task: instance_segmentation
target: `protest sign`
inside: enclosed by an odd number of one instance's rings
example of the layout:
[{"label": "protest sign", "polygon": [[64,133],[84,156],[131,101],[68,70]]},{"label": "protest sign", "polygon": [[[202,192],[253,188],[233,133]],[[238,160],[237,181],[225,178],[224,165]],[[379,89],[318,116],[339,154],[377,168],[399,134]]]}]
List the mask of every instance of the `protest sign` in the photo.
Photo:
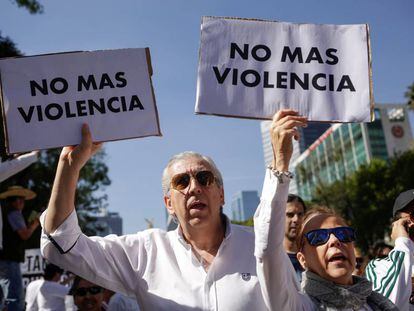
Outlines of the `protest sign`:
[{"label": "protest sign", "polygon": [[81,124],[85,123],[89,124],[94,141],[107,141],[156,135],[161,135],[159,126],[157,110],[151,80],[152,71],[148,48],[135,49],[108,50],[100,51],[64,53],[4,59],[0,60],[1,90],[1,101],[5,119],[6,145],[9,153],[13,153],[78,144],[81,139]]},{"label": "protest sign", "polygon": [[40,249],[25,249],[25,261],[20,264],[24,288],[26,288],[29,283],[37,279],[40,279],[43,275],[46,264],[46,260],[42,257]]},{"label": "protest sign", "polygon": [[280,109],[287,108],[295,109],[312,121],[347,122],[368,122],[373,120],[373,104],[369,34],[368,25],[324,25],[302,24],[230,18],[202,17],[201,38],[195,113],[257,119],[271,119],[274,113]]}]

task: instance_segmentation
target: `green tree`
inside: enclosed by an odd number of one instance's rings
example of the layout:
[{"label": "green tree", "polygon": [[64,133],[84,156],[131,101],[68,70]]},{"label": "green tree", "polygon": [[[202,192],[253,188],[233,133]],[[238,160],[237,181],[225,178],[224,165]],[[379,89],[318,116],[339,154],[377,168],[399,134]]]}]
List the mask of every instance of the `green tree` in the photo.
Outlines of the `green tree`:
[{"label": "green tree", "polygon": [[407,91],[405,92],[405,96],[407,100],[407,103],[411,109],[414,109],[414,83],[411,84],[411,85],[407,87]]},{"label": "green tree", "polygon": [[21,7],[27,9],[31,14],[42,13],[43,11],[43,6],[36,0],[11,0],[19,7]]},{"label": "green tree", "polygon": [[232,220],[231,223],[239,225],[248,226],[253,227],[254,222],[253,221],[253,217],[249,218],[248,220],[244,221],[238,221]]},{"label": "green tree", "polygon": [[312,203],[327,205],[325,203],[328,197],[330,207],[334,209],[350,222],[352,226],[356,228],[358,237],[358,244],[365,253],[379,240],[382,240],[386,234],[390,233],[390,226],[392,215],[392,209],[395,199],[399,193],[405,190],[413,188],[412,183],[412,177],[414,174],[414,150],[410,150],[397,155],[393,158],[387,161],[379,159],[373,159],[369,164],[363,165],[351,175],[347,176],[345,179],[323,187],[319,187],[315,194]]}]

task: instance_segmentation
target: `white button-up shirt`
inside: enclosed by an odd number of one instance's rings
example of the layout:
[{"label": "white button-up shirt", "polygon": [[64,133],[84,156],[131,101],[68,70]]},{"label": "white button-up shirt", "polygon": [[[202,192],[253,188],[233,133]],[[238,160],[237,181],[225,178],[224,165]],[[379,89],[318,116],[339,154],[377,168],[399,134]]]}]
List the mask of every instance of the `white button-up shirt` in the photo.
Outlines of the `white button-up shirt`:
[{"label": "white button-up shirt", "polygon": [[[75,210],[58,229],[50,235],[42,233],[41,246],[44,257],[55,264],[103,287],[135,297],[143,310],[266,310],[256,271],[256,260],[254,256],[254,244],[255,238],[252,228],[227,223],[225,238],[220,246],[217,254],[207,272],[194,254],[191,247],[183,238],[179,229],[168,232],[158,229],[151,229],[125,236],[87,237],[80,231]],[[275,193],[275,189],[270,189],[262,193],[262,203],[271,202]],[[267,174],[267,178],[276,179],[272,174]],[[286,183],[283,190],[288,192],[288,183]],[[41,218],[42,225],[46,211]],[[277,186],[277,181],[271,184]]]}]

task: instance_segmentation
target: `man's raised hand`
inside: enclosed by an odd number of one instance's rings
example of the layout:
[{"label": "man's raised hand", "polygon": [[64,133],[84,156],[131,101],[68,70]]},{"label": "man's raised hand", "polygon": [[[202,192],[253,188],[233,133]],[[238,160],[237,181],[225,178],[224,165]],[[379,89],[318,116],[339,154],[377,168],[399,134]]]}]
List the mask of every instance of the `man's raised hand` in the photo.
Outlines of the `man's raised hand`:
[{"label": "man's raised hand", "polygon": [[94,154],[98,152],[102,145],[102,143],[93,143],[92,138],[88,124],[82,124],[82,139],[80,144],[76,146],[68,146],[63,148],[60,157],[60,161],[65,161],[72,168],[79,171]]}]

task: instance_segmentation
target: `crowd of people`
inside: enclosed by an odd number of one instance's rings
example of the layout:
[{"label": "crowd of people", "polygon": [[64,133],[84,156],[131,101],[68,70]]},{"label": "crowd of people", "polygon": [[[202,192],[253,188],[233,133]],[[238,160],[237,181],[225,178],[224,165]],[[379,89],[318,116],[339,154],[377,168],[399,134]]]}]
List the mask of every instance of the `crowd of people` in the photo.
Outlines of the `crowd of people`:
[{"label": "crowd of people", "polygon": [[[235,310],[414,310],[412,291],[412,270],[414,251],[414,189],[404,191],[396,199],[390,211],[394,218],[390,224],[393,247],[386,244],[378,245],[373,259],[367,262],[355,247],[357,232],[336,212],[322,206],[310,207],[297,195],[289,194],[289,184],[294,175],[288,170],[293,149],[291,139],[299,139],[298,127],[306,127],[308,119],[287,108],[275,114],[271,128],[271,137],[274,159],[265,173],[261,199],[255,214],[253,228],[232,224],[223,212],[224,199],[224,185],[221,173],[211,158],[194,152],[183,152],[172,157],[164,169],[162,179],[163,198],[168,212],[178,223],[178,229],[168,232],[158,229],[150,229],[124,236],[91,237],[84,235],[79,227],[75,207],[75,194],[80,170],[100,148],[100,144],[94,143],[87,125],[83,125],[81,145],[62,148],[48,208],[39,219],[42,227],[41,245],[42,255],[48,260],[43,279],[29,283],[26,292],[26,310],[117,310]],[[12,261],[21,262],[21,257],[10,258],[4,257],[11,249],[10,242],[16,245],[31,233],[39,221],[27,223],[20,217],[25,201],[33,197],[29,189],[19,188],[0,195],[5,201],[3,208],[3,248],[0,259],[0,280],[6,280],[7,310],[23,310],[22,289],[14,290],[15,276],[5,274]],[[63,269],[75,275],[65,281],[72,286],[60,284]]]}]

